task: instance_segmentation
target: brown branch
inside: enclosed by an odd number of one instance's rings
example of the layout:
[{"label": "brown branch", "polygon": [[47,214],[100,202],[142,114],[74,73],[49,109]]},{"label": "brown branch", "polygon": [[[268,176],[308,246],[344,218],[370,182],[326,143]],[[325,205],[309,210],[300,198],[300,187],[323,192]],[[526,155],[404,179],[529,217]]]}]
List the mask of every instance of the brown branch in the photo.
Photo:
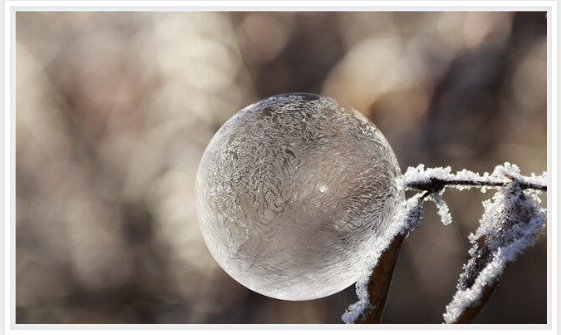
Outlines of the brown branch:
[{"label": "brown branch", "polygon": [[475,318],[477,317],[484,307],[497,286],[499,281],[499,277],[495,282],[489,286],[485,286],[482,293],[481,297],[469,307],[465,309],[461,315],[452,323],[454,324],[467,324],[472,323]]},{"label": "brown branch", "polygon": [[[469,263],[469,265],[462,274],[459,281],[459,287],[463,290],[471,288],[475,283],[478,276],[481,272],[492,260],[493,255],[487,247],[486,243],[486,239],[483,237],[477,241],[478,248],[477,253],[473,255],[474,263]],[[452,324],[469,324],[477,317],[484,307],[498,284],[500,278],[496,278],[496,280],[490,285],[485,286],[479,299],[470,306],[465,309],[461,314]]]},{"label": "brown branch", "polygon": [[368,285],[369,301],[371,306],[373,307],[364,312],[355,322],[357,324],[375,324],[380,323],[385,305],[387,300],[388,293],[401,246],[405,237],[399,233],[394,238],[386,250],[382,254],[379,259],[377,265],[373,270],[369,278]]},{"label": "brown branch", "polygon": [[[444,187],[451,186],[483,187],[504,187],[511,183],[511,180],[505,181],[474,180],[450,179],[443,179],[431,177],[428,181],[424,180],[407,183],[406,188],[409,190],[424,191],[428,192],[427,195],[441,191]],[[546,192],[547,190],[547,185],[536,184],[522,181],[518,181],[521,188],[524,189],[531,189]]]}]

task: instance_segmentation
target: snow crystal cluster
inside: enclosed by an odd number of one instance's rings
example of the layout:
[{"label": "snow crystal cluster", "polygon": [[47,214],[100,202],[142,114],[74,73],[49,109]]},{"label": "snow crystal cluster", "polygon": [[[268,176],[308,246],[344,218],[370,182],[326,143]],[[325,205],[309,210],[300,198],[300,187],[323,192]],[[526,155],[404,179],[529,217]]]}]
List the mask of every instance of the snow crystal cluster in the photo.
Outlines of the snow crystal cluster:
[{"label": "snow crystal cluster", "polygon": [[[545,171],[540,175],[536,175],[533,173],[529,176],[522,175],[518,166],[507,162],[502,165],[497,166],[491,176],[506,177],[512,180],[516,180],[521,185],[534,185],[538,187],[547,187],[547,172]],[[527,190],[532,193],[536,193],[531,189]]]}]

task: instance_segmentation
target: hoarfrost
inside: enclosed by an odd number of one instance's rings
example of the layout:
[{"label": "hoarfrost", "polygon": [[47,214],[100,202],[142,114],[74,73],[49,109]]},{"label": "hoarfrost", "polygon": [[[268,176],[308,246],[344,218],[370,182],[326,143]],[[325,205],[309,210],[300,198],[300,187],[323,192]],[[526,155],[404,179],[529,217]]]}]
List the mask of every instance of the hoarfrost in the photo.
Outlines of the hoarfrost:
[{"label": "hoarfrost", "polygon": [[[435,187],[452,187],[461,190],[478,187],[484,192],[489,188],[500,188],[515,180],[519,181],[523,185],[532,185],[536,187],[546,187],[547,183],[547,171],[538,176],[534,174],[527,176],[521,175],[519,167],[508,162],[496,167],[492,174],[487,173],[479,174],[465,169],[453,174],[450,167],[440,168],[442,167],[426,169],[423,163],[416,167],[409,167],[405,174],[399,180],[400,187],[404,190],[418,190],[428,186]],[[439,191],[437,188],[431,191]]]},{"label": "hoarfrost", "polygon": [[538,192],[530,189],[535,188],[546,187],[547,183],[547,172],[542,173],[539,177],[534,174],[527,176],[521,175],[519,167],[513,164],[507,162],[502,165],[496,166],[492,174],[487,173],[479,174],[465,169],[453,174],[450,167],[425,168],[422,163],[416,167],[409,167],[405,174],[398,181],[398,187],[404,190],[423,190],[427,191],[427,199],[435,202],[440,217],[444,225],[449,225],[452,221],[449,209],[442,196],[446,186],[462,190],[479,187],[484,194],[490,188],[503,188],[514,180],[518,181],[519,185],[524,187],[530,193]]}]

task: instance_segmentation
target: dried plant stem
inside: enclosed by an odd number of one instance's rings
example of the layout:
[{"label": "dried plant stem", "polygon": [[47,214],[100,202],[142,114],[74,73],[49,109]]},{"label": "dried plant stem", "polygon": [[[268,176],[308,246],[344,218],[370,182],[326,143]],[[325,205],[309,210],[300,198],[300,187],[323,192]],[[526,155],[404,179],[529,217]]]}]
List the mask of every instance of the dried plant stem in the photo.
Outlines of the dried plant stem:
[{"label": "dried plant stem", "polygon": [[357,324],[375,324],[380,323],[387,298],[393,274],[401,246],[404,239],[404,235],[398,234],[392,241],[386,250],[381,255],[376,266],[373,270],[369,278],[368,285],[368,289],[370,305],[374,307],[367,310],[354,322]]}]

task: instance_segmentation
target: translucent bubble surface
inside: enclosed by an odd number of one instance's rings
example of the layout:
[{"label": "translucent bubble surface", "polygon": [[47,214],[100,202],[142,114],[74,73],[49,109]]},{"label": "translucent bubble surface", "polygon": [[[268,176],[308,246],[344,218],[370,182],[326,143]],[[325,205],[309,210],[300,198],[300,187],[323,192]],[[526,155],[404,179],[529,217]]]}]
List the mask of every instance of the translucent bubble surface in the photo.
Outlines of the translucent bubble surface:
[{"label": "translucent bubble surface", "polygon": [[271,97],[244,108],[224,124],[210,142],[202,158],[196,180],[197,208],[201,232],[211,253],[221,267],[238,282],[250,289],[267,296],[287,300],[308,300],[324,297],[340,291],[353,284],[364,269],[366,258],[373,244],[384,232],[404,195],[396,186],[395,180],[400,174],[399,165],[391,148],[379,130],[359,112],[330,98],[309,94],[296,93]]}]

